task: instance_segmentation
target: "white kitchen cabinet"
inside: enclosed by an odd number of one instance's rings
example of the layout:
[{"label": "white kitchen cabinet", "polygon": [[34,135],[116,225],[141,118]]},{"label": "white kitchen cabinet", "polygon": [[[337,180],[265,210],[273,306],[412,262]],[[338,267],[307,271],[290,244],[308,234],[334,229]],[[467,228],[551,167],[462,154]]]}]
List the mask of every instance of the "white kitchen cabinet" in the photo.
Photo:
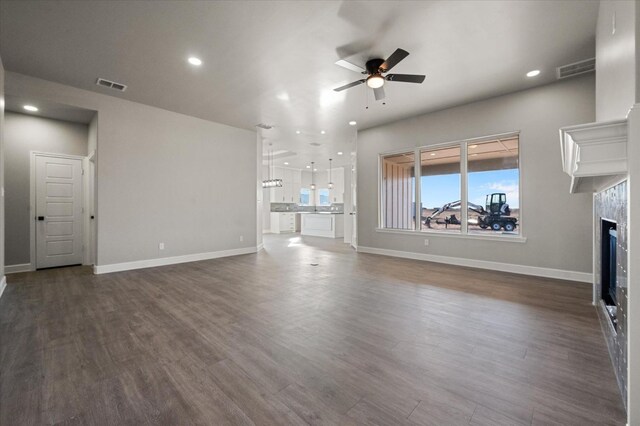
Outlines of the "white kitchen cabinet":
[{"label": "white kitchen cabinet", "polygon": [[298,203],[302,178],[300,170],[277,167],[274,167],[272,173],[272,179],[282,179],[283,186],[281,187],[272,188],[270,192],[270,202],[275,203]]},{"label": "white kitchen cabinet", "polygon": [[[280,203],[285,202],[284,184],[283,187],[277,187],[271,188],[270,193],[271,197],[270,201],[274,203]],[[284,182],[284,169],[277,167],[273,167],[271,179],[282,179]]]},{"label": "white kitchen cabinet", "polygon": [[340,238],[344,236],[344,214],[314,213],[301,213],[300,215],[302,219],[301,232],[302,235],[333,238]]},{"label": "white kitchen cabinet", "polygon": [[287,233],[296,231],[296,213],[278,212],[271,212],[271,233]]}]

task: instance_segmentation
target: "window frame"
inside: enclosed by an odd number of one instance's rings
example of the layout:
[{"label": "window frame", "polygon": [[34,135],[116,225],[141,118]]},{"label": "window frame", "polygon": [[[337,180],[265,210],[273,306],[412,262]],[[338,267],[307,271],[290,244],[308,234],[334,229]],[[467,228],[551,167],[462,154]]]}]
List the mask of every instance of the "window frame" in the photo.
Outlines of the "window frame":
[{"label": "window frame", "polygon": [[[416,235],[423,235],[488,240],[519,242],[526,242],[524,222],[523,205],[522,177],[523,173],[521,132],[520,130],[478,137],[418,146],[414,148],[386,151],[378,155],[378,178],[377,207],[378,213],[377,232]],[[498,139],[505,139],[518,137],[518,181],[519,201],[518,234],[494,233],[483,234],[473,232],[469,234],[468,223],[468,209],[464,208],[460,211],[462,226],[459,232],[453,232],[426,230],[421,230],[420,220],[421,214],[421,172],[418,179],[418,173],[421,169],[421,152],[425,150],[431,150],[456,146],[460,147],[461,200],[462,206],[467,206],[468,198],[468,146]],[[414,179],[415,217],[413,229],[397,229],[384,227],[385,219],[382,203],[383,177],[383,172],[382,168],[385,157],[395,155],[413,153],[414,157]]]}]

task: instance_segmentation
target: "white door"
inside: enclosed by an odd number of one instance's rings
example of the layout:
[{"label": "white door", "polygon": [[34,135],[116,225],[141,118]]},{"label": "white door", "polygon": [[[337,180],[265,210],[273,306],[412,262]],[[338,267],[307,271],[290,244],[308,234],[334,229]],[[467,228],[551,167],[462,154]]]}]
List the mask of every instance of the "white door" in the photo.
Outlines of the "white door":
[{"label": "white door", "polygon": [[36,204],[35,214],[36,226],[36,268],[45,268],[69,265],[82,264],[83,260],[82,243],[82,160],[53,157],[37,155],[35,159],[35,182]]}]

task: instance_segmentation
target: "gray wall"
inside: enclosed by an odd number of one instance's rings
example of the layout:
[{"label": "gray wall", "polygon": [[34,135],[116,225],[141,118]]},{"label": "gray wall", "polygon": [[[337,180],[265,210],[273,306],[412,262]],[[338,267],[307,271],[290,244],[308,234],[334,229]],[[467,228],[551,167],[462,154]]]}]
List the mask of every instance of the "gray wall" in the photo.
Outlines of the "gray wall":
[{"label": "gray wall", "polygon": [[[637,90],[636,83],[636,14],[638,7],[634,1],[601,1],[599,9],[596,43],[596,117],[597,121],[606,121],[625,118],[631,106],[635,103]],[[615,14],[615,34],[611,33]]]},{"label": "gray wall", "polygon": [[[357,144],[358,182],[358,242],[359,246],[533,266],[583,272],[591,272],[591,248],[592,198],[590,194],[569,195],[569,177],[562,172],[558,128],[569,125],[594,121],[594,76],[589,75],[557,83],[412,118],[359,132]],[[424,235],[404,235],[376,232],[378,212],[378,154],[383,152],[501,133],[520,130],[523,233],[527,239],[526,243],[521,243],[438,236],[429,233],[430,245],[424,246]]]},{"label": "gray wall", "polygon": [[5,256],[5,265],[12,265],[26,264],[30,263],[30,226],[31,216],[29,211],[30,207],[30,152],[35,151],[83,156],[87,155],[88,131],[88,125],[56,120],[29,115],[6,111],[5,116],[5,194],[6,202],[5,221],[6,225],[5,240],[6,249]]},{"label": "gray wall", "polygon": [[5,269],[4,254],[5,250],[4,239],[5,223],[4,208],[5,204],[4,175],[4,132],[5,128],[4,119],[4,107],[5,103],[4,98],[4,83],[5,75],[1,57],[0,59],[0,283],[3,278]]},{"label": "gray wall", "polygon": [[[8,72],[6,82],[7,93],[98,111],[97,214],[98,252],[97,264],[102,265],[224,250],[256,247],[256,132],[235,128],[153,107],[18,74]],[[158,242],[165,242],[165,251],[159,251]]]}]

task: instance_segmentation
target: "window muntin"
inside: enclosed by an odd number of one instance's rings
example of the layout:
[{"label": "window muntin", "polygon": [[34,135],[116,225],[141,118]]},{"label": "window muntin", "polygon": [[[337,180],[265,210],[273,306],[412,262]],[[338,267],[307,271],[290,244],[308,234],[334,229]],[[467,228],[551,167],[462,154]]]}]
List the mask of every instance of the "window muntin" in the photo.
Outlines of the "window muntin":
[{"label": "window muntin", "polygon": [[415,229],[415,154],[411,152],[388,155],[382,158],[382,178],[381,199],[382,209],[381,214],[384,227],[394,229]]},{"label": "window muntin", "polygon": [[462,227],[461,206],[461,145],[456,145],[434,149],[425,149],[420,151],[421,181],[420,180],[421,224],[419,230],[460,232]]},{"label": "window muntin", "polygon": [[[398,229],[485,235],[520,235],[520,215],[519,134],[511,134],[484,140],[476,139],[435,146],[418,148],[413,151],[396,154],[381,155],[380,206],[380,227],[388,229]],[[417,167],[420,179],[418,183],[414,178]],[[417,226],[415,221],[416,213],[421,217]],[[420,208],[416,210],[416,194]],[[417,195],[415,184],[420,183]],[[460,208],[466,203],[468,210]]]}]

